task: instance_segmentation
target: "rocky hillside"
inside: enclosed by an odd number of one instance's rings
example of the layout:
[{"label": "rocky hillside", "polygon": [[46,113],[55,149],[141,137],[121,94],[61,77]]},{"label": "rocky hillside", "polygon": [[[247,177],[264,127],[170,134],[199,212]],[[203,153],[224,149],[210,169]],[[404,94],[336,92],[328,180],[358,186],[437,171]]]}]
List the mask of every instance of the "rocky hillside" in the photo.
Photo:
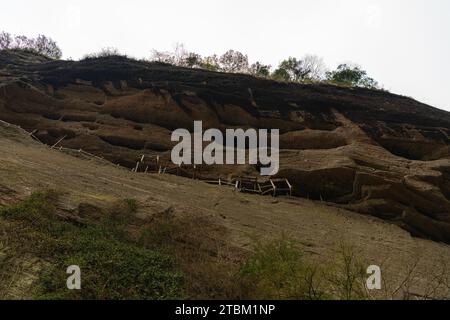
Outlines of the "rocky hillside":
[{"label": "rocky hillside", "polygon": [[[204,128],[279,128],[281,135],[280,177],[289,177],[293,184],[295,196],[319,199],[360,213],[373,215],[396,223],[415,235],[450,243],[450,113],[427,106],[412,99],[381,91],[316,84],[306,85],[280,83],[244,75],[216,73],[132,60],[122,57],[111,57],[81,61],[51,61],[36,55],[14,51],[2,51],[0,55],[0,119],[23,127],[49,145],[65,137],[61,145],[68,148],[82,149],[103,157],[115,163],[132,168],[141,154],[159,154],[167,159],[173,145],[169,137],[175,128],[192,128],[194,120],[203,120]],[[224,167],[202,168],[202,175],[229,178],[233,175],[259,173],[255,167]]]},{"label": "rocky hillside", "polygon": [[[0,299],[105,299],[109,298],[132,299],[170,299],[181,289],[187,299],[217,299],[292,298],[288,290],[296,283],[296,293],[311,292],[310,287],[302,284],[309,280],[308,273],[286,273],[284,265],[292,266],[292,252],[300,259],[299,264],[313,271],[314,296],[304,295],[310,299],[326,299],[315,292],[332,291],[331,299],[365,299],[450,299],[450,246],[414,237],[400,228],[385,221],[307,199],[280,197],[276,199],[237,192],[232,187],[216,186],[172,175],[136,174],[103,160],[51,149],[35,141],[24,131],[13,125],[0,121]],[[359,292],[366,280],[358,271],[374,264],[382,268],[383,290],[364,295]],[[271,271],[245,280],[239,271],[252,256],[257,245]],[[82,290],[69,291],[66,287],[66,270],[68,263],[81,266],[83,280]],[[270,286],[262,290],[243,287],[250,279],[252,284],[273,282],[278,288],[272,292]],[[266,243],[284,248],[283,243],[298,250],[275,254]],[[352,288],[336,286],[334,281],[346,279],[350,275],[355,276]],[[181,272],[184,282],[176,281]],[[174,264],[168,264],[164,257],[169,258]]]}]

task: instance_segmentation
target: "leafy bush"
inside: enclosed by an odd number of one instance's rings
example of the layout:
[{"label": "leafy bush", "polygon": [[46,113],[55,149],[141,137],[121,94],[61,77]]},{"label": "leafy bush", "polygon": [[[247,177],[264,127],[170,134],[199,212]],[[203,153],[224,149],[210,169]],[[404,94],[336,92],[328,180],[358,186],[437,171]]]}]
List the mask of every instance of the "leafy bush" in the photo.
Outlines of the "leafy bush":
[{"label": "leafy bush", "polygon": [[283,60],[279,65],[277,69],[272,73],[272,78],[279,81],[291,81],[295,82],[310,81],[312,80],[317,81],[322,80],[325,67],[322,58],[315,55],[306,55],[302,58],[298,59],[294,57],[289,57],[287,60]]},{"label": "leafy bush", "polygon": [[277,299],[312,300],[335,299],[347,300],[368,299],[369,295],[365,289],[365,275],[364,264],[357,256],[353,248],[349,246],[343,245],[337,250],[337,255],[333,261],[320,264],[305,256],[297,246],[295,241],[283,236],[281,238],[264,242],[256,241],[253,252],[242,265],[238,277],[241,287],[241,298],[248,299]]},{"label": "leafy bush", "polygon": [[126,57],[126,55],[120,53],[120,52],[117,48],[111,47],[104,47],[106,48],[102,48],[99,52],[87,54],[83,56],[84,57],[80,60],[86,60],[102,58],[109,57],[119,56],[120,57]]},{"label": "leafy bush", "polygon": [[223,54],[219,59],[220,67],[222,71],[235,73],[238,72],[248,72],[249,66],[248,60],[248,56],[238,51],[233,50],[229,50]]},{"label": "leafy bush", "polygon": [[[55,204],[58,198],[58,193],[51,191],[35,193],[21,203],[1,210],[0,217],[6,219],[13,229],[15,253],[31,253],[50,262],[41,273],[36,292],[36,298],[41,299],[172,299],[180,297],[181,275],[174,270],[171,258],[155,249],[149,249],[140,245],[125,232],[123,223],[94,223],[58,214]],[[71,265],[79,265],[82,271],[82,290],[66,290],[66,268]],[[121,218],[135,212],[137,204],[134,200],[125,200],[123,205],[116,208],[128,208]]]},{"label": "leafy bush", "polygon": [[317,267],[306,262],[301,252],[295,245],[293,241],[283,236],[282,238],[269,242],[264,243],[257,241],[253,253],[242,266],[239,275],[241,286],[241,293],[244,299],[294,299],[298,300],[311,299],[324,299],[326,295],[321,286]]},{"label": "leafy bush", "polygon": [[266,78],[270,76],[270,72],[271,66],[269,65],[265,65],[259,62],[256,62],[250,66],[249,72],[253,75],[259,77]]},{"label": "leafy bush", "polygon": [[[121,239],[111,230],[95,226],[91,226],[81,230],[71,230],[63,236],[67,253],[58,257],[54,266],[45,270],[41,277],[41,284],[38,291],[38,298],[51,298],[112,299],[171,299],[179,297],[180,275],[172,270],[172,260],[166,255],[162,254],[155,250],[149,250],[139,246],[127,239]],[[79,265],[82,271],[82,291],[68,291],[65,287],[65,280],[67,276],[65,269],[71,265]]]},{"label": "leafy bush", "polygon": [[372,78],[368,76],[366,71],[361,69],[359,66],[353,66],[346,64],[341,64],[335,71],[327,72],[326,76],[328,80],[333,83],[346,85],[351,86],[355,86],[368,88],[373,89],[378,88],[378,83]]}]

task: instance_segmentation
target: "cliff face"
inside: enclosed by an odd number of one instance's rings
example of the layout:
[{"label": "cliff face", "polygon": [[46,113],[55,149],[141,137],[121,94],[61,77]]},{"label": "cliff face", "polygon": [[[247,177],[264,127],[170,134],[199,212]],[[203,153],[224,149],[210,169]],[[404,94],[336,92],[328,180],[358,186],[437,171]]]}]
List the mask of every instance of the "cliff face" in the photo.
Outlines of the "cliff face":
[{"label": "cliff face", "polygon": [[[168,159],[173,144],[170,140],[172,130],[179,128],[192,128],[194,120],[203,120],[203,128],[280,128],[280,177],[288,177],[294,186],[294,195],[319,199],[363,213],[372,215],[393,221],[416,235],[450,243],[450,113],[427,106],[412,99],[380,91],[324,85],[303,85],[279,83],[243,75],[225,74],[181,68],[160,64],[135,61],[120,57],[113,57],[81,61],[51,61],[35,55],[12,51],[2,51],[0,55],[0,119],[20,126],[35,133],[38,138],[50,145],[65,137],[61,146],[89,151],[121,165],[133,167],[140,155],[154,153]],[[202,175],[226,178],[232,175],[259,173],[258,169],[251,166],[221,167],[202,167]]]}]

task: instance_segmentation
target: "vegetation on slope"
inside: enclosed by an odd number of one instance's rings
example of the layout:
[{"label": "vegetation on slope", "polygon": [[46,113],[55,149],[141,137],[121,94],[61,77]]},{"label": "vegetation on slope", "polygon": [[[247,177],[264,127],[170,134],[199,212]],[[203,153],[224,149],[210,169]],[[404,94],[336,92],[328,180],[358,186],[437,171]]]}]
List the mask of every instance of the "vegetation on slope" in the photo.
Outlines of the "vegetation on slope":
[{"label": "vegetation on slope", "polygon": [[[230,50],[219,56],[215,54],[205,57],[197,53],[186,50],[184,44],[176,44],[173,52],[166,52],[154,50],[148,60],[155,61],[188,68],[195,68],[228,73],[245,73],[258,77],[287,82],[325,82],[339,85],[361,87],[373,89],[379,88],[379,84],[373,79],[358,65],[342,64],[334,71],[328,71],[321,57],[308,54],[300,58],[290,57],[280,62],[275,70],[271,71],[272,66],[260,62],[250,63],[247,55],[235,50]],[[51,59],[61,59],[62,51],[55,41],[44,35],[40,35],[36,38],[30,38],[24,35],[13,35],[3,31],[0,35],[0,50],[22,50],[36,53]],[[112,47],[107,47],[98,52],[86,54],[82,60],[90,60],[104,57],[119,56],[127,57],[116,48]]]},{"label": "vegetation on slope", "polygon": [[[212,232],[219,233],[223,231],[199,217],[191,216],[175,217],[170,209],[163,212],[147,221],[137,221],[134,214],[139,206],[134,199],[126,199],[118,203],[104,215],[89,218],[73,216],[58,209],[59,193],[50,190],[36,193],[16,204],[0,209],[0,299],[20,298],[43,299],[176,299],[180,298],[201,299],[293,299],[308,300],[339,299],[346,300],[401,297],[407,299],[417,297],[411,294],[411,286],[414,282],[414,265],[408,272],[408,276],[395,289],[383,284],[383,291],[372,293],[365,287],[367,261],[362,261],[354,248],[344,245],[337,248],[335,258],[326,262],[316,260],[306,255],[294,240],[286,236],[262,241],[256,238],[249,252],[239,251],[227,244],[207,237]],[[14,292],[13,284],[18,271],[18,260],[34,257],[40,260],[38,275],[26,292]],[[68,290],[66,286],[67,266],[78,265],[82,271],[82,290]],[[436,296],[442,288],[450,288],[445,266],[441,277],[436,279],[436,284],[426,284],[429,297]]]},{"label": "vegetation on slope", "polygon": [[[15,256],[32,254],[47,262],[42,269],[34,297],[38,299],[171,299],[180,297],[181,275],[175,271],[170,257],[157,251],[140,246],[125,232],[124,227],[134,208],[132,200],[121,204],[98,224],[90,221],[71,220],[58,214],[55,204],[59,195],[53,191],[35,193],[23,202],[1,210],[0,217],[8,222],[9,254],[3,261],[4,265],[14,265],[6,263]],[[72,265],[79,265],[83,274],[82,290],[66,290],[66,268]],[[12,270],[2,268],[3,277]]]}]

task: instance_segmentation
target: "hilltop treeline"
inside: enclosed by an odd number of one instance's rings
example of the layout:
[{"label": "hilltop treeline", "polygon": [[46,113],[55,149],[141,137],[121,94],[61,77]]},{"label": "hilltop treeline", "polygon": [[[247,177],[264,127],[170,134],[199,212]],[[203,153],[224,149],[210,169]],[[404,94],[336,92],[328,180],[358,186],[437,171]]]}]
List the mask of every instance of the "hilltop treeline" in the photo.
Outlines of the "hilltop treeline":
[{"label": "hilltop treeline", "polygon": [[[279,81],[304,83],[305,82],[324,82],[341,85],[363,87],[373,89],[379,89],[380,87],[377,81],[368,76],[367,72],[359,66],[355,64],[341,64],[334,70],[329,72],[322,58],[316,55],[305,54],[302,58],[290,57],[280,62],[276,68],[258,61],[250,63],[247,55],[235,50],[229,50],[220,56],[215,54],[204,57],[197,53],[186,50],[183,44],[177,44],[172,52],[153,50],[149,58],[143,60],[149,61],[165,63],[181,67],[202,69],[219,72],[249,74],[258,77]],[[111,47],[107,47],[98,52],[85,55],[82,59],[92,59],[111,56],[127,56],[120,53],[118,49]]]},{"label": "hilltop treeline", "polygon": [[52,59],[60,59],[62,56],[62,51],[54,40],[44,35],[39,35],[35,38],[30,38],[24,35],[12,35],[7,32],[0,32],[0,50],[11,49],[16,49],[30,51],[40,54]]},{"label": "hilltop treeline", "polygon": [[[229,50],[221,55],[204,56],[187,50],[183,44],[177,44],[172,52],[153,50],[149,57],[144,60],[161,62],[183,67],[204,69],[218,72],[239,73],[244,73],[259,77],[280,81],[291,82],[320,82],[324,81],[335,84],[362,87],[374,89],[379,88],[378,82],[368,76],[367,72],[357,65],[353,64],[341,64],[335,70],[329,71],[320,56],[307,54],[300,58],[290,57],[280,62],[278,66],[274,68],[270,65],[258,61],[250,63],[247,55],[235,50]],[[15,49],[31,51],[48,57],[52,59],[61,59],[62,51],[54,40],[43,35],[33,38],[22,35],[12,35],[6,32],[0,32],[0,50],[9,49]],[[82,59],[92,59],[110,56],[123,56],[117,48],[107,47],[98,52],[85,55]]]},{"label": "hilltop treeline", "polygon": [[[367,72],[357,65],[351,64],[341,64],[334,70],[329,72],[322,58],[316,55],[307,54],[300,58],[290,57],[280,62],[276,68],[258,61],[250,63],[247,55],[235,50],[229,50],[220,56],[216,54],[204,57],[197,53],[188,51],[182,44],[177,44],[172,52],[166,52],[153,50],[150,60],[167,63],[183,67],[198,68],[214,71],[238,73],[245,73],[260,77],[267,78],[279,81],[296,82],[306,82],[310,81],[315,82],[325,81],[340,84],[370,88],[379,88],[379,84],[372,78],[367,75]],[[114,50],[110,52],[118,52]]]}]

